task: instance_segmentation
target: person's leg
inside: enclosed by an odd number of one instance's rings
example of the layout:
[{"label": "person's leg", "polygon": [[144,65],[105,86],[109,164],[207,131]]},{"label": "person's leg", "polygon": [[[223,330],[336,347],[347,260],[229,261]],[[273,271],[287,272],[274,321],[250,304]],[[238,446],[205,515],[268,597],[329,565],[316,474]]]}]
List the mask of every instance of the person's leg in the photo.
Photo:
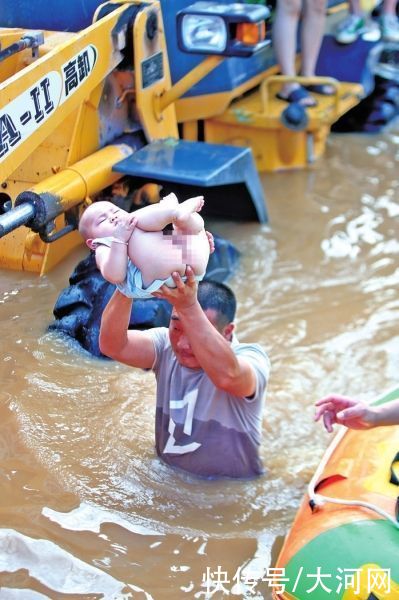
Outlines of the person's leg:
[{"label": "person's leg", "polygon": [[362,15],[364,14],[362,9],[361,7],[360,0],[349,0],[349,13],[351,14],[358,15]]},{"label": "person's leg", "polygon": [[276,10],[272,33],[273,37],[273,46],[275,51],[276,57],[281,69],[281,73],[286,76],[296,76],[295,64],[297,40],[297,32],[301,9],[301,4],[300,0],[278,0]]},{"label": "person's leg", "polygon": [[[296,76],[296,64],[297,34],[298,26],[301,10],[301,0],[278,0],[276,10],[272,33],[273,37],[273,45],[277,61],[280,66],[282,75],[292,77]],[[288,83],[283,85],[278,96],[287,100],[291,93],[300,88],[299,83]],[[309,102],[305,97],[300,104],[307,105],[315,104],[309,96]]]},{"label": "person's leg", "polygon": [[396,10],[397,0],[384,0],[383,5],[382,11],[384,14],[388,14],[396,16]]},{"label": "person's leg", "polygon": [[134,215],[137,220],[137,227],[147,232],[161,231],[167,225],[172,223],[184,232],[196,233],[202,229],[204,225],[203,219],[196,213],[203,207],[203,196],[189,199],[179,204],[175,194],[170,194],[163,199],[159,203],[141,208],[135,211]]},{"label": "person's leg", "polygon": [[353,43],[363,31],[366,23],[366,16],[362,8],[359,0],[349,0],[349,11],[347,16],[340,22],[338,24],[336,28],[335,38],[339,43],[346,44]]},{"label": "person's leg", "polygon": [[[305,0],[304,15],[301,33],[301,57],[302,61],[301,68],[301,74],[306,77],[315,77],[316,66],[324,34],[326,17],[326,0]],[[308,90],[317,93],[324,95],[333,95],[336,89],[330,85],[316,83],[306,86]]]},{"label": "person's leg", "polygon": [[326,0],[305,0],[304,13],[301,34],[301,56],[302,60],[301,67],[301,74],[306,77],[313,77],[315,74],[316,65],[325,29]]},{"label": "person's leg", "polygon": [[394,42],[399,42],[399,23],[396,12],[397,0],[384,0],[382,9],[382,13],[380,21],[381,29],[382,36],[385,41]]}]

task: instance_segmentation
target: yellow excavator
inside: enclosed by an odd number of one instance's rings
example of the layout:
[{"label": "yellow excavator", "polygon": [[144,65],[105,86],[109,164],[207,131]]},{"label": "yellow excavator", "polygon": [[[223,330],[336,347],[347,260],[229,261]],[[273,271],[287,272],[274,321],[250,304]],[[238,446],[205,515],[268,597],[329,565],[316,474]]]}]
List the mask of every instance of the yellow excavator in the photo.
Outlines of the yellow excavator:
[{"label": "yellow excavator", "polygon": [[364,87],[360,81],[339,82],[328,75],[316,80],[333,84],[336,94],[322,99],[316,108],[309,109],[307,123],[291,125],[284,117],[284,103],[276,99],[275,88],[283,82],[275,62],[268,29],[269,10],[263,3],[218,1],[119,0],[102,3],[98,0],[71,0],[61,8],[57,0],[23,0],[13,3],[0,1],[0,268],[46,273],[82,241],[76,229],[82,209],[102,193],[112,196],[117,180],[129,181],[129,189],[142,190],[154,202],[160,188],[177,192],[181,198],[200,189],[206,194],[207,214],[267,222],[266,203],[258,172],[304,167],[321,155],[332,123],[365,95]]}]

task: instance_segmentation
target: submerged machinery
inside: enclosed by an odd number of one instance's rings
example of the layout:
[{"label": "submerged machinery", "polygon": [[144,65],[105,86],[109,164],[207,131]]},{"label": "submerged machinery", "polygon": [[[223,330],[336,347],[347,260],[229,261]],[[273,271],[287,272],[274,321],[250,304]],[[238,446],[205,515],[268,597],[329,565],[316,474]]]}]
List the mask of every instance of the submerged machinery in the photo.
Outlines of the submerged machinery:
[{"label": "submerged machinery", "polygon": [[226,0],[206,2],[121,0],[102,3],[98,0],[73,0],[60,10],[57,0],[0,1],[0,267],[46,273],[81,242],[76,229],[83,206],[100,196],[114,197],[118,180],[128,181],[129,194],[154,202],[160,188],[177,193],[180,198],[203,191],[206,196],[206,214],[239,219],[267,220],[266,205],[258,172],[305,166],[322,154],[331,123],[358,101],[363,92],[362,83],[331,80],[337,93],[308,112],[306,123],[282,118],[286,105],[275,97],[275,87],[281,84],[268,34],[264,30],[270,11],[260,3],[232,3]]}]

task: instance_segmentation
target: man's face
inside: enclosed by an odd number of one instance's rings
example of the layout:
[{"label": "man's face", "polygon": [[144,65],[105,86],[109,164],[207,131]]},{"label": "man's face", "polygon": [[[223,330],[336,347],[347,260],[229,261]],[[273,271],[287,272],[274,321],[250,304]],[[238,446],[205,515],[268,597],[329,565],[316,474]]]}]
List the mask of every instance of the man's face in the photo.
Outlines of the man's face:
[{"label": "man's face", "polygon": [[[191,346],[182,324],[176,312],[173,310],[171,317],[169,328],[169,335],[172,348],[178,361],[182,366],[193,369],[200,369],[201,367],[191,348]],[[219,331],[219,333],[229,341],[231,341],[231,334],[233,327],[232,323],[224,327],[220,328],[217,324],[217,312],[211,308],[204,311],[210,323]]]}]

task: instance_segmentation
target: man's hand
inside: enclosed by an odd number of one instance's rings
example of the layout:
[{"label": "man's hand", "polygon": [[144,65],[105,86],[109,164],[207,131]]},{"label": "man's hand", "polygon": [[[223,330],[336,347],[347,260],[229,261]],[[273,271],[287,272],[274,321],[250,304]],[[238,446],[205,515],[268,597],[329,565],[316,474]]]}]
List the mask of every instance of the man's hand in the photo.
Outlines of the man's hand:
[{"label": "man's hand", "polygon": [[177,287],[171,288],[165,285],[162,286],[158,291],[153,293],[152,295],[158,298],[165,299],[179,312],[191,307],[197,302],[197,282],[193,270],[190,266],[187,265],[185,275],[187,279],[184,283],[179,273],[175,272],[172,273],[172,278]]},{"label": "man's hand", "polygon": [[319,400],[316,404],[317,410],[315,416],[315,421],[318,421],[322,416],[325,429],[329,432],[332,432],[334,424],[340,424],[352,429],[362,430],[371,428],[375,425],[373,408],[364,402],[343,396],[335,395],[331,395]]},{"label": "man's hand", "polygon": [[137,224],[137,219],[133,214],[127,219],[117,220],[115,224],[114,237],[115,237],[123,242],[129,242],[131,236]]}]

